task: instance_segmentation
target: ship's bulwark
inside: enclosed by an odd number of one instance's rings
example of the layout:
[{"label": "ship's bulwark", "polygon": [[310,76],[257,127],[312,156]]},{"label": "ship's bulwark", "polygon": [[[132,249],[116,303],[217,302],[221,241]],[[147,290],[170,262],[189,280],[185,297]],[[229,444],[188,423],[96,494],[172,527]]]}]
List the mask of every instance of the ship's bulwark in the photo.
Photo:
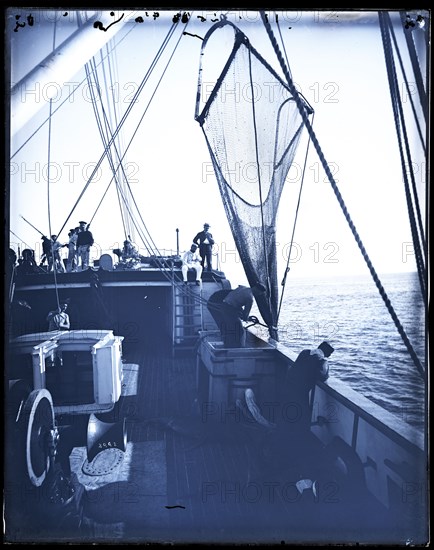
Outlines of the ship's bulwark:
[{"label": "ship's bulwark", "polygon": [[[124,347],[146,343],[153,346],[166,345],[173,335],[173,287],[171,283],[171,272],[165,273],[158,269],[117,271],[94,270],[90,269],[84,272],[58,275],[56,284],[52,274],[36,274],[18,279],[14,296],[9,329],[12,337],[30,333],[46,332],[48,325],[46,319],[47,313],[57,307],[57,294],[60,301],[67,300],[71,329],[90,330],[100,329],[113,330],[114,334],[124,336]],[[225,278],[223,273],[214,271],[212,275],[204,272],[201,293],[204,300],[213,292],[230,284]],[[175,281],[181,285],[180,269],[175,272]],[[204,317],[209,317],[204,307]],[[22,307],[23,301],[30,307]]]},{"label": "ship's bulwark", "polygon": [[[92,330],[98,329],[111,330],[116,334],[124,336],[124,341],[127,347],[140,342],[154,341],[156,336],[165,335],[170,338],[172,291],[171,285],[155,284],[123,284],[118,281],[114,284],[109,281],[102,282],[96,272],[71,274],[72,282],[60,278],[57,288],[60,301],[67,300],[71,329]],[[16,290],[12,316],[12,335],[17,336],[22,334],[43,332],[47,330],[46,315],[57,307],[54,287],[51,276],[48,282],[43,275],[26,281],[26,284]],[[18,303],[24,299],[31,309],[23,307]]]}]

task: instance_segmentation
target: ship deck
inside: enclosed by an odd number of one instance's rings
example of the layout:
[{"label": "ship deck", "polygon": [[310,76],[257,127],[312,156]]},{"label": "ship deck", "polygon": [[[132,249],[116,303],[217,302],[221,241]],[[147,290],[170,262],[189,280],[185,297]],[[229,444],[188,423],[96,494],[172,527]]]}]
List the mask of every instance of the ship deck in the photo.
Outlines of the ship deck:
[{"label": "ship deck", "polygon": [[[6,519],[7,540],[11,542],[140,543],[309,543],[403,543],[412,531],[417,512],[407,505],[387,510],[364,488],[359,476],[354,476],[335,460],[312,433],[302,442],[283,430],[269,431],[235,407],[223,410],[198,398],[196,350],[173,352],[171,339],[161,337],[126,346],[123,351],[124,375],[122,396],[112,412],[97,415],[106,424],[125,425],[127,444],[120,456],[106,450],[97,455],[98,467],[90,472],[87,457],[87,416],[77,417],[57,416],[56,421],[60,430],[58,461],[76,485],[76,512],[65,517],[46,512],[46,498],[16,481],[7,488],[8,504]],[[315,493],[308,485],[315,480]],[[396,495],[396,503],[403,500]]]},{"label": "ship deck", "polygon": [[[279,543],[314,542],[388,542],[389,537],[405,537],[405,528],[397,515],[391,514],[355,485],[340,482],[323,469],[325,458],[321,446],[313,438],[305,448],[305,454],[299,458],[295,441],[289,442],[283,436],[268,446],[269,455],[261,453],[267,442],[264,431],[244,422],[232,411],[210,415],[198,410],[196,388],[196,363],[194,354],[173,355],[169,345],[156,349],[130,350],[125,357],[127,387],[113,417],[101,418],[107,421],[125,419],[128,441],[123,465],[108,475],[91,479],[83,474],[84,447],[76,446],[69,457],[73,472],[86,487],[81,501],[83,517],[79,531],[71,534],[63,528],[60,535],[52,525],[50,536],[65,540],[120,543],[125,542]],[[294,484],[302,478],[317,479],[316,496],[309,489],[301,495]]]}]

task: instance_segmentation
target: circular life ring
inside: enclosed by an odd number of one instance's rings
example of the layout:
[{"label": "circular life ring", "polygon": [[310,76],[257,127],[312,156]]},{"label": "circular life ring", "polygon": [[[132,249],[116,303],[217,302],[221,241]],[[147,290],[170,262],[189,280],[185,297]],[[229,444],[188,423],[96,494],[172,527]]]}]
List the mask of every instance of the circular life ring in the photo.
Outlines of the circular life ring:
[{"label": "circular life ring", "polygon": [[24,405],[20,421],[23,423],[25,434],[25,459],[27,474],[32,484],[37,487],[41,486],[45,479],[50,467],[54,441],[53,437],[55,430],[55,421],[53,403],[51,395],[49,391],[45,389],[39,389],[31,392]]}]

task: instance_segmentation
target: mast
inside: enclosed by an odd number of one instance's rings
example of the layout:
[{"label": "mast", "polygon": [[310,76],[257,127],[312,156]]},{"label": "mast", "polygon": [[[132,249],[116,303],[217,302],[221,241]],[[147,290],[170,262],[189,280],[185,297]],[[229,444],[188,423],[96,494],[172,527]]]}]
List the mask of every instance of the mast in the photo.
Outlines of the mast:
[{"label": "mast", "polygon": [[[96,12],[93,16],[40,63],[36,66],[20,81],[11,90],[11,131],[12,135],[19,131],[49,100],[56,96],[59,87],[66,83],[110,40],[129,22],[134,21],[133,14],[136,12],[124,12],[122,19],[118,17],[106,24],[106,27],[96,26],[97,20],[101,20],[100,13]],[[41,100],[40,94],[34,92],[39,89],[44,91],[44,101]]]}]

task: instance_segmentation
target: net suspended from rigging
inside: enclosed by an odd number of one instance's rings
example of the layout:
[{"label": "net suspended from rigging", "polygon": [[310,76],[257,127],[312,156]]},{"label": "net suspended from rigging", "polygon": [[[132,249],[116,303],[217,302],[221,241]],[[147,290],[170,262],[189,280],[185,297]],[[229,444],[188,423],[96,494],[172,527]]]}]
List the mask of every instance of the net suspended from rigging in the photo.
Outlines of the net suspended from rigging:
[{"label": "net suspended from rigging", "polygon": [[[269,329],[270,336],[277,340],[278,294],[276,240],[276,220],[278,207],[285,180],[294,158],[304,126],[301,115],[293,96],[286,84],[250,43],[245,34],[224,17],[209,30],[202,43],[201,58],[195,116],[203,131],[213,165],[226,214],[248,282],[252,286],[259,281],[266,285],[268,291],[266,297],[257,299],[258,308]],[[211,36],[222,29],[228,31],[233,39],[233,46],[208,98],[201,98],[205,91],[202,82],[210,83],[204,76],[204,67],[209,72],[215,71],[215,60],[212,55],[206,56]],[[312,114],[313,110],[303,98],[301,103],[307,117]]]}]

